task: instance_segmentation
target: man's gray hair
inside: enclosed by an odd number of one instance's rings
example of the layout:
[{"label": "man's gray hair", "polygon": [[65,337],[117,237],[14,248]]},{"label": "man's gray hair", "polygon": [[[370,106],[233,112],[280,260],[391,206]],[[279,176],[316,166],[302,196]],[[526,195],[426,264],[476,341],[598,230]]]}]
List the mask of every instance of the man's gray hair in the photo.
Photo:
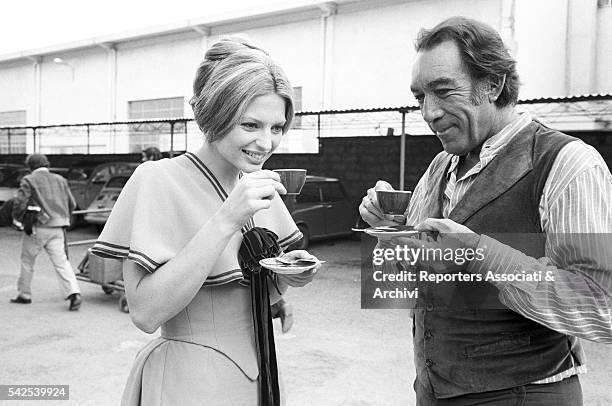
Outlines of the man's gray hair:
[{"label": "man's gray hair", "polygon": [[38,154],[34,154],[28,155],[25,161],[26,166],[28,166],[32,171],[41,167],[49,167],[50,165],[48,158],[43,154]]}]

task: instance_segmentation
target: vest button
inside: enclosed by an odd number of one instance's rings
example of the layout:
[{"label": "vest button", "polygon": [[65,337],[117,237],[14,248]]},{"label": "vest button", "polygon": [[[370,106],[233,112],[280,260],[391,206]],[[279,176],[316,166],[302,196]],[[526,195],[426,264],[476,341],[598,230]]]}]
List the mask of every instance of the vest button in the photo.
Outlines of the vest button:
[{"label": "vest button", "polygon": [[427,367],[431,367],[432,366],[434,362],[430,359],[426,359],[425,362],[425,363]]},{"label": "vest button", "polygon": [[433,335],[430,330],[426,330],[424,334],[425,339],[430,339],[434,336]]},{"label": "vest button", "polygon": [[431,304],[427,304],[426,307],[426,311],[430,312],[433,311],[433,305]]}]

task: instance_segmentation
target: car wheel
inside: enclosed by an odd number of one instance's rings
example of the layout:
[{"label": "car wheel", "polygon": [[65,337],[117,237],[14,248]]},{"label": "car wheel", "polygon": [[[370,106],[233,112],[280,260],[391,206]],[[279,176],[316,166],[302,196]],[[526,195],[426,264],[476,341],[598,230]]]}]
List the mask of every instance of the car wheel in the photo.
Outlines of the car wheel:
[{"label": "car wheel", "polygon": [[289,248],[292,250],[305,250],[309,247],[310,237],[309,232],[307,226],[303,224],[299,224],[298,226],[298,230],[302,233],[303,237],[302,239],[295,243]]}]

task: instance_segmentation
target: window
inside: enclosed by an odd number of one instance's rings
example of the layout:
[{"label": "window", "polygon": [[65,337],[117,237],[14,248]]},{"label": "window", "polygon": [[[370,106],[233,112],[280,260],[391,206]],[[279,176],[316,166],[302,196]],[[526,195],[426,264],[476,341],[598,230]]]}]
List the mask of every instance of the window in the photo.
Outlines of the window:
[{"label": "window", "polygon": [[[302,87],[293,87],[294,99],[294,108],[295,112],[301,112],[302,110]],[[301,120],[301,116],[295,116],[293,121],[292,124],[292,128],[295,128],[300,129],[302,124]]]},{"label": "window", "polygon": [[297,203],[317,203],[321,201],[321,198],[319,184],[315,183],[305,183],[302,189],[300,194],[296,196]]},{"label": "window", "polygon": [[110,179],[105,186],[111,188],[120,188],[124,187],[127,182],[129,178],[128,176],[116,176],[111,178]]},{"label": "window", "polygon": [[[182,118],[184,115],[184,97],[177,97],[173,98],[165,98],[145,100],[128,101],[128,116],[129,120],[147,120],[173,118]],[[130,152],[138,152],[150,146],[157,146],[162,151],[170,149],[169,141],[169,137],[162,138],[161,135],[170,133],[170,125],[167,123],[149,123],[145,124],[130,124]],[[184,124],[178,122],[174,127],[174,134],[185,132]]]},{"label": "window", "polygon": [[[0,154],[26,153],[26,129],[14,129],[10,130],[6,129],[2,129],[0,132]],[[26,110],[17,110],[15,111],[10,111],[0,112],[0,127],[11,126],[26,126]]]},{"label": "window", "polygon": [[326,182],[322,188],[323,192],[323,200],[329,202],[341,201],[345,200],[345,198],[339,182]]}]

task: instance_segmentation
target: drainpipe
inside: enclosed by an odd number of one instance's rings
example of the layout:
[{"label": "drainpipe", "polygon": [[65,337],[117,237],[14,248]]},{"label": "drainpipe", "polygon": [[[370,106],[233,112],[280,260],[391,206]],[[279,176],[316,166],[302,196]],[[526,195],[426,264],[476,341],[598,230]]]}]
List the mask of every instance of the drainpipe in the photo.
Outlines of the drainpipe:
[{"label": "drainpipe", "polygon": [[204,53],[208,49],[209,45],[208,41],[211,33],[211,29],[208,27],[201,25],[193,25],[195,26],[190,26],[191,29],[202,36],[200,49],[202,53],[199,57],[199,58],[198,62],[202,60],[203,60]]},{"label": "drainpipe", "polygon": [[[108,113],[109,122],[113,122],[117,121],[117,51],[115,43],[107,42],[109,43],[102,43],[96,44],[107,51],[108,91],[109,96]],[[117,143],[115,126],[112,126],[111,148],[113,152],[115,152]],[[88,125],[87,130],[89,137],[89,127]],[[88,143],[88,155],[89,153],[89,141]]]},{"label": "drainpipe", "polygon": [[41,114],[42,110],[41,105],[42,100],[41,99],[42,64],[42,58],[39,56],[28,56],[27,58],[34,63],[33,67],[34,67],[35,94],[34,107],[34,120],[33,125],[41,125]]},{"label": "drainpipe", "polygon": [[116,45],[113,43],[100,43],[99,46],[108,51],[107,53],[108,79],[109,101],[109,121],[113,122],[117,121],[117,54]]},{"label": "drainpipe", "polygon": [[571,46],[572,46],[571,42],[572,28],[571,30],[572,19],[571,2],[570,0],[566,0],[566,9],[565,42],[565,73],[564,77],[565,89],[565,95],[571,95],[571,56],[572,58]]},{"label": "drainpipe", "polygon": [[[42,57],[38,56],[27,56],[27,60],[28,59],[33,62],[34,74],[34,89],[35,87],[33,107],[34,113],[34,120],[32,121],[32,125],[37,126],[41,125],[42,115]],[[35,152],[35,133],[34,133],[31,145],[28,141],[30,140],[26,137],[26,150],[28,153]]]},{"label": "drainpipe", "polygon": [[332,69],[331,68],[331,64],[333,37],[333,18],[329,18],[337,13],[337,7],[336,3],[330,2],[331,3],[320,4],[319,7],[322,12],[320,19],[321,43],[321,82],[320,105],[320,110],[325,110],[329,107],[331,100],[331,87],[330,89]]},{"label": "drainpipe", "polygon": [[516,5],[516,0],[503,0],[501,4],[501,14],[502,18],[501,25],[501,35],[504,42],[506,46],[509,50],[513,56],[516,56],[517,46],[515,35],[515,27]]}]

